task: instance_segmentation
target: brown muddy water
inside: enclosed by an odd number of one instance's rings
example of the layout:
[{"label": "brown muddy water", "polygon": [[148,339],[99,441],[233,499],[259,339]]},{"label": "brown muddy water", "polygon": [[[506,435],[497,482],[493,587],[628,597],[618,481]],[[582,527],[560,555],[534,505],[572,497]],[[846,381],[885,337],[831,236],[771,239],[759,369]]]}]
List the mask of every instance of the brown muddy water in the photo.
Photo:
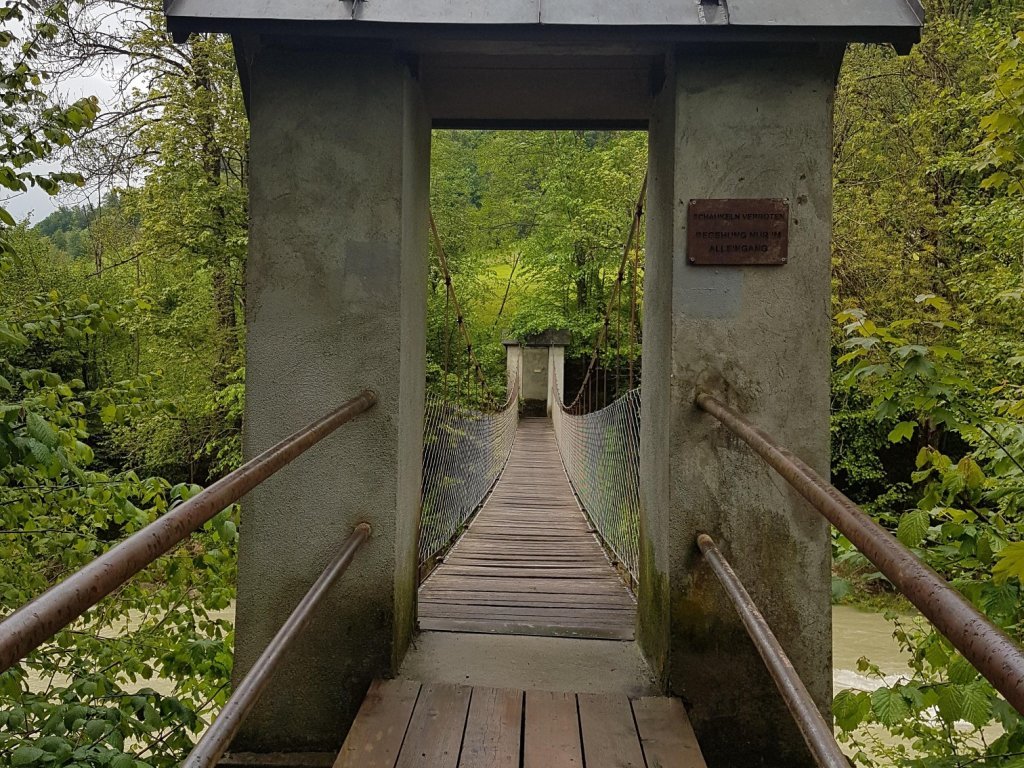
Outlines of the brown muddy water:
[{"label": "brown muddy water", "polygon": [[[893,636],[894,624],[881,613],[866,611],[847,606],[834,606],[832,614],[833,636],[833,694],[845,689],[872,691],[882,686],[886,682],[895,682],[899,677],[908,675],[907,662],[908,654],[900,648]],[[865,657],[882,670],[885,677],[884,681],[876,676],[867,676],[858,671],[858,659]]]}]

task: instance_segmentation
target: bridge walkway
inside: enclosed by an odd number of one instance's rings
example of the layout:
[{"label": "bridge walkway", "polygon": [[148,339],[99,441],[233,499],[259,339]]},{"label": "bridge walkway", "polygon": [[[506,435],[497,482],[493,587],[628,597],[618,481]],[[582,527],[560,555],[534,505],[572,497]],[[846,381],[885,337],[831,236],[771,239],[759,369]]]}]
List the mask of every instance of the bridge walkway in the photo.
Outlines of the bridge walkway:
[{"label": "bridge walkway", "polygon": [[439,567],[425,581],[419,592],[419,627],[424,630],[625,640],[633,640],[637,605],[599,543],[578,504],[563,468],[550,420],[546,418],[521,419],[507,465],[482,509]]},{"label": "bridge walkway", "polygon": [[628,698],[625,694],[605,694],[520,690],[392,680],[374,682],[335,762],[334,768],[563,768],[706,768],[681,700],[667,697]]}]

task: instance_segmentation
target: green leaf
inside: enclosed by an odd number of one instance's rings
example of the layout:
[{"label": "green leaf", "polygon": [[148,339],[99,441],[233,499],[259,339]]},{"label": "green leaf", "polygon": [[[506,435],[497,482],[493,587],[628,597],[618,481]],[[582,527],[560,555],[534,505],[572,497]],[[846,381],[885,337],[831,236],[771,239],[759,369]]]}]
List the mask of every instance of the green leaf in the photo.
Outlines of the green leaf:
[{"label": "green leaf", "polygon": [[978,674],[972,665],[962,656],[958,654],[951,661],[948,668],[948,673],[949,679],[952,683],[961,684],[971,683],[977,678]]},{"label": "green leaf", "polygon": [[984,473],[977,463],[969,457],[965,457],[957,464],[957,472],[963,479],[967,487],[971,489],[981,488],[985,481],[985,477]]},{"label": "green leaf", "polygon": [[898,443],[904,440],[910,439],[913,435],[917,425],[916,422],[906,421],[901,421],[888,433],[888,440],[893,443]]},{"label": "green leaf", "polygon": [[906,546],[913,547],[920,545],[928,531],[931,522],[929,511],[922,509],[917,509],[906,512],[902,515],[899,521],[896,534],[898,539]]},{"label": "green leaf", "polygon": [[849,595],[852,590],[852,586],[849,580],[833,576],[831,580],[831,596],[833,602],[837,602]]},{"label": "green leaf", "polygon": [[12,346],[16,346],[20,347],[25,346],[28,342],[24,335],[18,332],[12,330],[4,323],[0,323],[0,343],[4,343]]},{"label": "green leaf", "polygon": [[37,440],[31,438],[26,441],[28,449],[38,464],[48,466],[51,462],[53,458],[53,453],[47,446]]},{"label": "green leaf", "polygon": [[57,433],[50,423],[36,413],[29,411],[26,418],[27,428],[28,434],[33,438],[48,448],[52,449],[57,447],[59,441]]},{"label": "green leaf", "polygon": [[90,720],[85,727],[85,732],[88,737],[94,741],[101,740],[110,728],[110,724],[102,720]]},{"label": "green leaf", "polygon": [[1005,582],[1008,578],[1015,577],[1024,582],[1024,542],[1015,542],[1009,544],[996,555],[996,563],[993,569],[993,577],[997,584]]},{"label": "green leaf", "polygon": [[871,701],[867,693],[851,690],[843,690],[834,698],[832,708],[836,724],[840,728],[845,731],[850,731],[855,729],[864,721],[871,709]]},{"label": "green leaf", "polygon": [[954,723],[962,718],[962,702],[961,687],[953,684],[942,686],[939,691],[937,705],[939,715],[945,723]]},{"label": "green leaf", "polygon": [[113,404],[109,404],[102,407],[100,413],[101,418],[104,423],[109,423],[115,420],[117,415],[117,407]]},{"label": "green leaf", "polygon": [[33,764],[39,761],[46,753],[41,749],[35,747],[25,746],[20,746],[10,756],[11,766],[24,766]]},{"label": "green leaf", "polygon": [[871,708],[877,718],[883,725],[890,726],[900,723],[910,715],[910,707],[900,691],[895,689],[885,688],[880,688],[870,694]]},{"label": "green leaf", "polygon": [[232,542],[237,539],[237,527],[233,521],[227,520],[222,525],[218,533],[220,539],[226,542]]}]

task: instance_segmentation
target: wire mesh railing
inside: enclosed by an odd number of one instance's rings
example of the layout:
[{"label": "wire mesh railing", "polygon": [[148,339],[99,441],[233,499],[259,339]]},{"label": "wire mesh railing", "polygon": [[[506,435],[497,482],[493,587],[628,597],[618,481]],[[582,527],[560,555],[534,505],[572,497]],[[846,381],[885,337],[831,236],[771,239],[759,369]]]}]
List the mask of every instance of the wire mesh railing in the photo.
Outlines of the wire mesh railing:
[{"label": "wire mesh railing", "polygon": [[502,471],[511,451],[518,422],[518,401],[519,389],[517,381],[501,409],[495,412],[474,411],[434,397],[428,398],[425,415],[419,547],[419,564],[423,565],[449,545],[484,499]]},{"label": "wire mesh railing", "polygon": [[602,410],[584,414],[573,413],[563,404],[557,379],[552,376],[555,404],[551,411],[556,440],[566,473],[586,514],[606,546],[616,557],[635,582],[639,581],[639,517],[640,503],[639,480],[640,388],[631,389]]}]

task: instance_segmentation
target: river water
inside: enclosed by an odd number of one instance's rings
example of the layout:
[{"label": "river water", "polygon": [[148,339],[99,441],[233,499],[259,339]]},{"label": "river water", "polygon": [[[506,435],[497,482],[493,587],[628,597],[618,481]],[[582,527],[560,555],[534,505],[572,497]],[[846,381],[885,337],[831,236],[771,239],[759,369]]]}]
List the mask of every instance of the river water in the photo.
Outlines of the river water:
[{"label": "river water", "polygon": [[[835,606],[832,613],[833,635],[833,693],[848,689],[872,691],[884,684],[881,678],[862,675],[857,668],[860,657],[866,657],[883,672],[886,682],[895,682],[908,671],[906,664],[907,655],[893,638],[893,623],[880,613],[865,611],[846,606]],[[166,695],[172,694],[174,686],[172,681],[160,677],[148,680],[140,680],[128,687],[132,689],[147,687]],[[47,682],[30,674],[30,686],[36,690],[45,690]],[[217,613],[217,617],[234,621],[234,605],[227,610]],[[893,743],[886,733],[875,734],[884,742]],[[128,628],[132,629],[132,622],[128,622]]]},{"label": "river water", "polygon": [[[857,660],[865,656],[882,670],[890,680],[907,673],[906,662],[907,654],[901,650],[892,636],[893,624],[880,613],[859,610],[846,606],[834,606],[833,611],[833,682],[834,694],[844,689],[875,690],[883,683],[876,677],[867,677],[857,671]],[[161,693],[170,694],[173,689],[173,683],[165,679],[158,678],[136,683],[139,687],[148,686]],[[217,612],[216,617],[233,620],[234,616],[233,606],[225,611]],[[44,687],[41,680],[34,680],[33,687],[37,689]]]},{"label": "river water", "polygon": [[881,613],[860,610],[849,606],[834,606],[832,614],[833,636],[833,693],[848,689],[871,691],[883,686],[883,680],[865,675],[857,671],[858,659],[866,657],[883,672],[888,682],[894,682],[899,676],[908,674],[907,662],[908,654],[900,648],[893,636],[894,624]]}]

